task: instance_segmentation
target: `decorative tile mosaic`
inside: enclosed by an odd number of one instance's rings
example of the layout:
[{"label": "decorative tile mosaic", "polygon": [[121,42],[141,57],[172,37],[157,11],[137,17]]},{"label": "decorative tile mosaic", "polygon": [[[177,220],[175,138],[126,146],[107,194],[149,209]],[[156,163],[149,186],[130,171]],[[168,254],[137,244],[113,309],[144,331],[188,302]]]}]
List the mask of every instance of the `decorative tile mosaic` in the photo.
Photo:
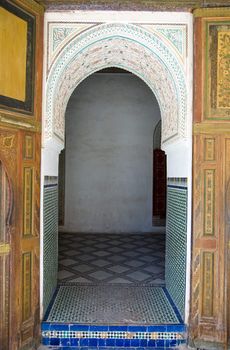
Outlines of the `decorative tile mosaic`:
[{"label": "decorative tile mosaic", "polygon": [[185,189],[187,189],[187,178],[179,178],[171,177],[173,178],[168,178],[167,181],[167,186],[170,187],[180,188],[181,187]]},{"label": "decorative tile mosaic", "polygon": [[[174,348],[180,344],[186,343],[186,327],[182,322],[179,313],[165,288],[145,286],[126,286],[126,288],[117,286],[110,286],[109,290],[99,286],[91,286],[86,296],[85,293],[89,286],[84,285],[80,286],[61,286],[57,293],[58,298],[61,288],[65,289],[67,293],[62,293],[62,297],[56,306],[57,297],[51,305],[44,322],[42,324],[42,332],[43,344],[53,346],[62,346],[64,350],[64,346],[69,346],[71,348],[84,350],[95,349],[101,349],[114,350],[120,348],[128,348],[131,350],[155,348],[157,350],[170,349]],[[54,321],[49,319],[55,307],[57,313],[60,321],[61,309],[66,314],[70,311],[72,320],[81,318],[82,322],[81,313],[78,304],[88,308],[84,313],[91,314],[92,319],[90,323],[80,322],[76,323],[73,321],[67,323]],[[95,309],[95,305],[100,306],[102,313],[108,312],[109,319],[114,321],[114,314],[113,310],[116,303],[119,305],[115,307],[120,314],[119,319],[121,319],[117,325],[115,322],[109,323],[107,318],[106,323],[98,323],[98,318],[93,315],[100,310]],[[152,313],[147,321],[159,320],[161,319],[162,323],[143,323],[140,315],[149,315],[149,309]],[[133,323],[131,317],[134,310],[139,322]],[[154,301],[148,300],[148,308],[145,300],[147,293],[151,300],[154,296]],[[81,291],[80,295],[73,295],[74,290]],[[170,319],[176,321],[172,323],[164,323]],[[103,298],[103,303],[101,298],[102,292],[100,289],[103,289]],[[100,297],[98,304],[97,296],[99,292]],[[127,297],[131,301],[127,304]],[[100,290],[95,293],[95,288]],[[74,299],[75,305],[71,304]],[[138,297],[138,302],[134,299]],[[73,309],[77,307],[77,311]]]},{"label": "decorative tile mosaic", "polygon": [[186,263],[187,231],[187,179],[183,178],[179,179],[171,178],[168,179],[167,198],[167,220],[166,233],[167,231],[166,240],[166,264],[165,266],[166,270],[165,277],[167,290],[168,290],[183,318],[184,317],[185,299],[186,277]]},{"label": "decorative tile mosaic", "polygon": [[[167,32],[151,31],[137,25],[116,23],[96,23],[93,27],[79,33],[68,41],[62,33],[62,49],[52,63],[52,68],[48,74],[46,88],[46,103],[45,138],[50,139],[54,135],[64,141],[64,115],[69,98],[73,91],[79,83],[92,73],[106,67],[120,67],[134,73],[146,82],[158,99],[162,115],[162,142],[172,142],[172,138],[186,138],[187,98],[186,78],[185,74],[186,66],[178,55],[180,44],[183,40],[182,47],[186,47],[186,37],[178,34],[179,27],[172,33],[166,25]],[[52,47],[53,35],[50,31],[48,41]],[[65,30],[62,23],[60,29]],[[59,27],[56,23],[56,33]]]},{"label": "decorative tile mosaic", "polygon": [[88,234],[66,233],[61,233],[59,236],[59,271],[58,276],[59,282],[100,283],[104,284],[111,283],[144,283],[153,285],[164,285],[165,234],[150,233],[142,234]]},{"label": "decorative tile mosaic", "polygon": [[52,178],[48,177],[45,177],[44,194],[44,200],[43,204],[44,208],[43,215],[43,277],[43,308],[45,312],[49,304],[55,290],[57,283],[58,259],[58,192],[57,177]]},{"label": "decorative tile mosaic", "polygon": [[[170,349],[177,349],[178,345],[186,343],[186,338],[185,327],[182,325],[174,325],[172,331],[168,326],[160,330],[161,326],[150,326],[151,331],[147,330],[143,331],[144,326],[139,327],[142,331],[136,331],[132,327],[121,327],[126,331],[110,331],[110,326],[94,326],[95,331],[80,331],[80,329],[87,326],[76,325],[74,324],[66,328],[67,325],[43,324],[44,329],[42,332],[43,344],[54,346],[63,346],[60,348],[51,348],[54,349],[70,350],[73,346],[75,350],[81,349],[90,350],[96,349],[100,350],[104,349],[111,350],[115,350],[119,348],[123,349],[128,348],[131,350],[145,350],[153,348],[157,350]],[[98,329],[103,327],[104,331]],[[120,326],[116,327],[112,326],[112,328],[117,328]],[[132,328],[131,332],[129,328]]]},{"label": "decorative tile mosaic", "polygon": [[69,285],[59,286],[54,302],[47,318],[47,322],[79,323],[84,324],[134,324],[144,325],[149,324],[178,324],[181,320],[175,311],[175,308],[169,300],[167,292],[161,287],[156,287],[144,285],[121,285],[101,285],[80,284],[76,285]]},{"label": "decorative tile mosaic", "polygon": [[160,332],[136,332],[114,331],[102,331],[104,332],[96,331],[70,331],[62,330],[64,331],[59,330],[57,331],[54,330],[50,331],[43,331],[41,335],[45,337],[56,338],[97,338],[102,339],[106,338],[111,339],[148,339],[146,340],[153,339],[180,339],[183,337],[180,333]]}]

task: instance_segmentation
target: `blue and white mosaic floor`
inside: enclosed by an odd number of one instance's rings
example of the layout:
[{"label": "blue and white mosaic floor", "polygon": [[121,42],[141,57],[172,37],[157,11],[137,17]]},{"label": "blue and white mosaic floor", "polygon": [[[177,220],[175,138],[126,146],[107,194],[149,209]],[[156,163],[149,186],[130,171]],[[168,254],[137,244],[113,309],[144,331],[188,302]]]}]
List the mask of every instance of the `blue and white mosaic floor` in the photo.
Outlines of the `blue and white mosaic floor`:
[{"label": "blue and white mosaic floor", "polygon": [[165,288],[150,286],[140,286],[108,285],[103,287],[102,285],[95,286],[91,285],[67,285],[59,287],[57,294],[51,307],[42,325],[42,329],[43,345],[58,346],[63,350],[87,350],[91,349],[106,350],[112,350],[125,348],[142,350],[154,348],[155,350],[174,349],[181,344],[186,343],[186,329],[174,304]]},{"label": "blue and white mosaic floor", "polygon": [[164,269],[165,239],[164,234],[93,234],[63,234],[59,238],[59,285],[42,324],[42,332],[43,344],[52,349],[72,350],[113,350],[120,349],[141,350],[154,349],[159,350],[176,348],[181,344],[186,344],[186,329],[178,311],[164,285]]},{"label": "blue and white mosaic floor", "polygon": [[164,285],[165,246],[165,235],[153,233],[139,234],[89,234],[61,233],[59,236],[59,270],[58,275],[59,283],[68,282],[81,283],[122,284],[133,284],[141,283],[158,285]]},{"label": "blue and white mosaic floor", "polygon": [[79,285],[59,286],[54,302],[47,318],[47,322],[83,323],[84,324],[118,324],[122,325],[127,324],[131,325],[134,324],[144,325],[148,324],[176,324],[182,322],[176,313],[170,301],[164,288],[158,287],[135,285],[137,286],[121,285],[116,284],[114,285]]}]

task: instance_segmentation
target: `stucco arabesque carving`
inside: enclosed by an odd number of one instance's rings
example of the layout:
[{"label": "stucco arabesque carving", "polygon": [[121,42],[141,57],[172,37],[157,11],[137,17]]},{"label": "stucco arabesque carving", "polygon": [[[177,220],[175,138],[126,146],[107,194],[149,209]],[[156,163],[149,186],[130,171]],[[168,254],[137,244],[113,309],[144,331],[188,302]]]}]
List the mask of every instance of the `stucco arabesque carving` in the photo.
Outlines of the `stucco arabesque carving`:
[{"label": "stucco arabesque carving", "polygon": [[54,136],[64,142],[64,128],[65,112],[68,101],[73,91],[79,83],[92,73],[106,67],[120,67],[132,72],[144,80],[154,93],[159,103],[162,117],[162,143],[169,142],[175,138],[186,138],[186,116],[187,112],[186,103],[186,82],[184,68],[181,62],[178,61],[176,55],[171,48],[167,46],[160,36],[149,32],[135,25],[113,23],[115,24],[105,24],[99,25],[80,34],[73,38],[63,49],[53,64],[48,77],[46,88],[45,138],[49,139]]}]

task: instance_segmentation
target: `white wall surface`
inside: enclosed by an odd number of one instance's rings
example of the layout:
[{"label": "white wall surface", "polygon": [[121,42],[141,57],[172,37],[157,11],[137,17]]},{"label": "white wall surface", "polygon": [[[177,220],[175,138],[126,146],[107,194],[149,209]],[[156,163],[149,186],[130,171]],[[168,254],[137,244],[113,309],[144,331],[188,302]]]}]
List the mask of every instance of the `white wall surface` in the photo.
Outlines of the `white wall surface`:
[{"label": "white wall surface", "polygon": [[98,73],[91,76],[82,82],[74,92],[70,99],[66,113],[66,174],[65,231],[88,232],[144,232],[152,230],[152,153],[153,131],[160,118],[159,106],[151,90],[136,76],[129,74]]}]

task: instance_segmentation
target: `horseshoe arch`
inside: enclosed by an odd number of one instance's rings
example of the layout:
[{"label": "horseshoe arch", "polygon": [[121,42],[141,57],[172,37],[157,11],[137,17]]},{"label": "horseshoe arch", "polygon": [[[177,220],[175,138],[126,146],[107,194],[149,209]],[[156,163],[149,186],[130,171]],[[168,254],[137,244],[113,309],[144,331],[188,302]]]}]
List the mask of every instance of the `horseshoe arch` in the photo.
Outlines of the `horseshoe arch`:
[{"label": "horseshoe arch", "polygon": [[101,24],[73,37],[70,42],[66,44],[53,63],[48,75],[46,86],[45,117],[45,141],[55,138],[62,144],[64,143],[65,112],[69,98],[74,90],[80,82],[93,73],[107,67],[117,67],[122,68],[133,73],[139,77],[148,85],[155,95],[158,101],[160,107],[162,120],[162,144],[169,143],[176,139],[182,139],[186,138],[187,108],[186,102],[187,98],[187,89],[184,68],[171,46],[167,44],[158,33],[151,33],[137,25],[113,23],[114,24]]}]

